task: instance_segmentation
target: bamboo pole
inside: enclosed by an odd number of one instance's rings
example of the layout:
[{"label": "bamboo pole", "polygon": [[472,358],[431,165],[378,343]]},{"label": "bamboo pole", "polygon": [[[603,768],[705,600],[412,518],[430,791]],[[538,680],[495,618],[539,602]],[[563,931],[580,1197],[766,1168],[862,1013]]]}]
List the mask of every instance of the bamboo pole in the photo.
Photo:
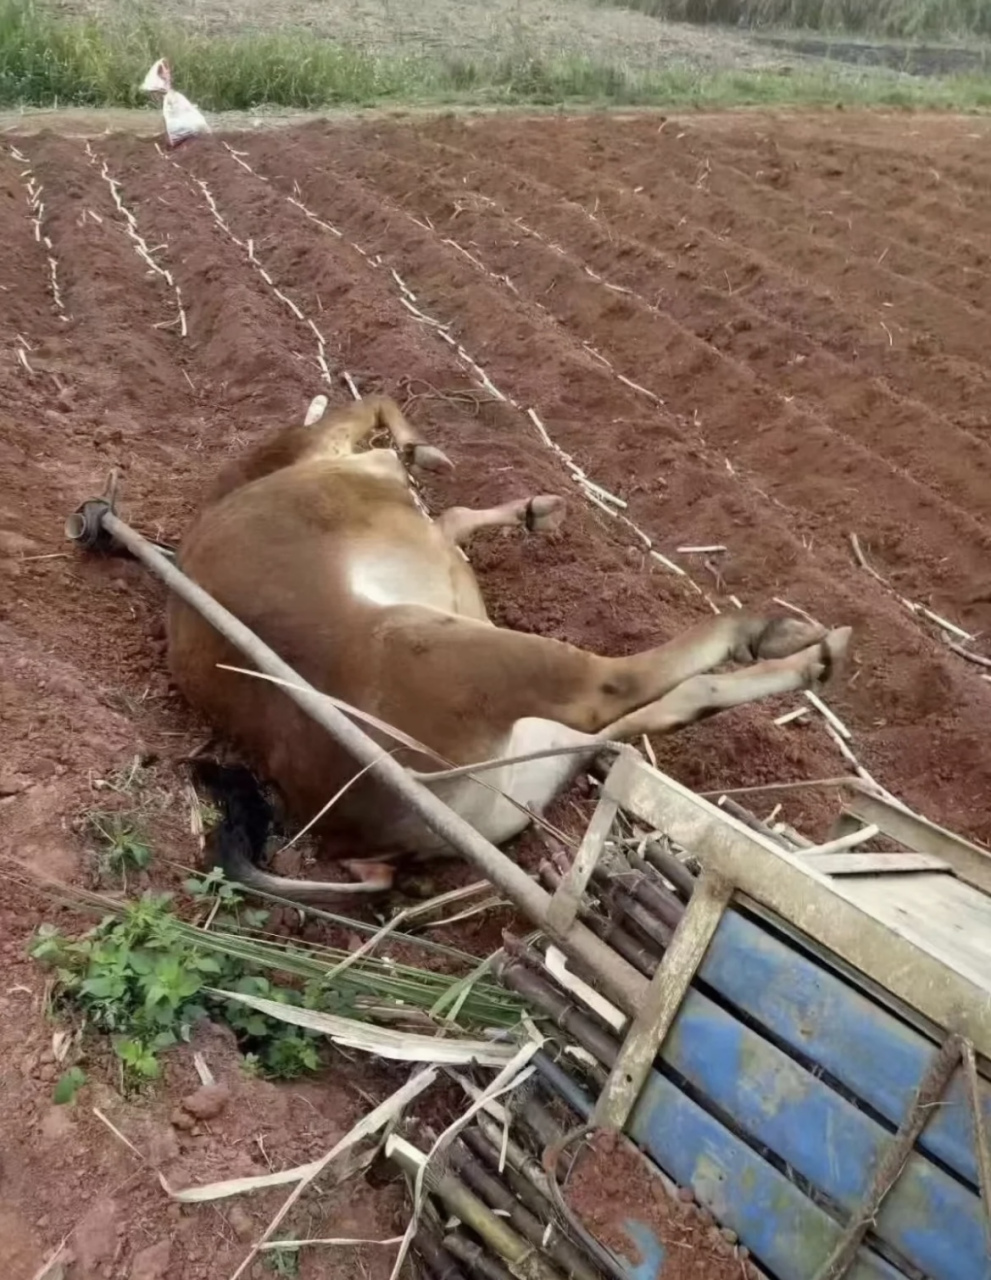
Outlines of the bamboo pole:
[{"label": "bamboo pole", "polygon": [[[562,1280],[561,1276],[541,1255],[540,1251],[498,1216],[456,1176],[427,1164],[423,1174],[424,1184],[430,1192],[438,1197],[457,1218],[483,1239],[492,1250],[508,1261],[516,1274],[526,1280]],[[393,1135],[387,1142],[385,1154],[409,1175],[415,1178],[426,1159],[425,1155],[403,1139]]]},{"label": "bamboo pole", "polygon": [[588,1263],[578,1249],[560,1235],[548,1229],[549,1225],[518,1200],[514,1194],[464,1146],[458,1144],[451,1152],[452,1163],[470,1189],[495,1211],[503,1215],[517,1232],[545,1254],[570,1280],[599,1280],[597,1273]]}]

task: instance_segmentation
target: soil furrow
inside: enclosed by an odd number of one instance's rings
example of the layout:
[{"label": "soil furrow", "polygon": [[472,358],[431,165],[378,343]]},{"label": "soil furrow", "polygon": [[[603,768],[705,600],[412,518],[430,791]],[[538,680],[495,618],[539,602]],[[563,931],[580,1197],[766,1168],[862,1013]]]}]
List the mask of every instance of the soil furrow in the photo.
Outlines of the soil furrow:
[{"label": "soil furrow", "polygon": [[[946,520],[959,520],[962,539],[982,546],[988,532],[981,523],[955,513],[929,493],[907,472],[897,470],[892,477],[888,510],[864,509],[857,499],[858,483],[875,485],[877,460],[870,452],[837,436],[819,416],[812,418],[754,379],[750,372],[692,337],[662,314],[652,314],[653,330],[645,329],[632,298],[607,292],[544,245],[521,234],[516,243],[501,243],[508,257],[489,264],[498,272],[525,262],[526,269],[518,273],[519,287],[539,293],[553,286],[556,311],[583,337],[612,357],[618,368],[649,369],[671,408],[690,419],[697,411],[705,438],[762,476],[769,491],[795,511],[799,529],[815,537],[815,489],[822,470],[832,465],[845,476],[842,520],[870,530],[871,544],[889,569],[908,573],[901,586],[908,592],[932,590],[937,581],[955,607],[962,607],[981,553],[967,570],[960,564],[939,568],[925,564],[924,548]],[[439,243],[448,230],[486,221],[486,214],[464,211],[434,239]],[[929,536],[920,532],[910,551],[904,529],[929,522],[932,526]],[[404,233],[409,243],[432,237],[414,225]],[[897,549],[888,538],[893,523],[900,528]],[[959,569],[961,597],[947,575]],[[456,269],[471,278],[471,264],[459,262]],[[910,563],[923,571],[912,581]],[[501,307],[511,310],[513,302],[503,297]],[[526,376],[526,370],[514,369],[512,377]],[[785,456],[792,466],[780,468]],[[596,325],[609,335],[601,339]]]},{"label": "soil furrow", "polygon": [[[825,698],[850,725],[855,752],[880,781],[937,822],[990,842],[989,684],[897,600],[900,591],[979,631],[991,627],[988,516],[982,505],[989,368],[978,312],[946,298],[984,263],[966,256],[991,240],[976,223],[989,162],[965,134],[981,125],[945,117],[802,112],[670,119],[636,117],[319,125],[267,134],[195,140],[167,157],[151,142],[117,135],[92,141],[167,281],[139,257],[106,181],[79,141],[14,137],[37,171],[67,322],[58,317],[45,242],[36,240],[19,163],[0,147],[0,484],[5,498],[0,523],[0,853],[79,884],[102,874],[87,815],[112,806],[135,821],[154,853],[147,871],[128,876],[127,892],[175,890],[199,860],[180,765],[206,735],[169,684],[164,659],[164,591],[135,561],[82,555],[63,540],[63,518],[120,466],[123,515],[142,530],[177,540],[216,467],[278,425],[299,420],[316,392],[347,401],[346,371],[361,392],[388,391],[457,464],[454,475],[427,488],[431,509],[561,491],[572,501],[565,529],[551,537],[488,531],[468,547],[495,620],[614,654],[647,647],[708,616],[704,596],[648,556],[637,534],[584,498],[525,410],[535,408],[556,442],[721,606],[781,611],[773,596],[857,630],[854,662]],[[230,1035],[218,1027],[161,1055],[163,1078],[135,1101],[120,1096],[119,1064],[88,1040],[84,1105],[53,1107],[52,1031],[40,1017],[46,976],[23,959],[30,932],[54,910],[13,885],[0,914],[1,950],[11,970],[0,1034],[0,1126],[8,1132],[1,1257],[30,1275],[83,1217],[107,1244],[104,1267],[137,1276],[148,1245],[184,1280],[232,1274],[285,1197],[278,1189],[245,1199],[241,1224],[206,1209],[176,1214],[147,1168],[124,1184],[118,1140],[94,1117],[91,1102],[177,1187],[295,1166],[323,1155],[361,1112],[366,1088],[383,1097],[399,1080],[394,1069],[333,1059],[321,1079],[280,1087],[248,1076]],[[699,791],[836,775],[846,767],[815,713],[781,727],[772,718],[800,701],[790,697],[733,711],[654,744],[661,767]],[[402,1189],[353,1180],[286,1228],[313,1236],[383,1239],[403,1231]],[[196,1134],[172,1124],[179,1100],[199,1086],[194,1048],[235,1094],[226,1110]],[[824,839],[838,808],[832,793],[786,793],[781,817]],[[443,930],[443,938],[483,957],[497,948],[510,914],[501,910]],[[338,1280],[388,1280],[391,1253],[334,1254]],[[784,189],[755,181],[773,136],[783,165],[799,158]],[[589,799],[575,790],[550,815],[572,835],[587,821]],[[854,529],[894,587],[887,591],[855,565],[846,536]],[[831,181],[843,189],[831,224],[808,236],[805,211],[824,206]],[[299,1253],[300,1280],[323,1276],[329,1255],[319,1248]],[[443,889],[475,879],[470,867],[426,869]],[[352,949],[352,932],[313,923],[313,940]],[[869,262],[892,208],[893,245],[880,263]],[[295,848],[280,855],[279,870],[310,875]],[[438,1131],[450,1121],[439,1098],[421,1120]],[[709,559],[676,548],[712,542],[729,548]],[[296,933],[296,915],[272,914],[273,933]],[[526,839],[511,852],[528,866],[543,854]],[[180,336],[174,285],[180,288],[189,334]],[[664,396],[659,407],[620,374]],[[473,360],[510,401],[493,398]],[[92,922],[58,917],[72,933]]]},{"label": "soil furrow", "polygon": [[[896,389],[985,428],[980,313],[927,286],[884,271],[874,260],[864,263],[818,237],[779,230],[759,203],[750,209],[740,193],[725,203],[713,231],[698,222],[696,212],[704,219],[713,204],[704,191],[667,174],[659,187],[656,161],[644,159],[642,147],[634,150],[635,169],[624,182],[614,180],[615,148],[592,154],[570,134],[566,185],[557,184],[552,199],[568,198],[622,233],[661,251],[681,255],[688,270],[715,289],[737,295],[762,312],[810,335],[843,361],[871,359],[873,368]],[[539,144],[522,136],[500,150],[487,139],[484,149],[474,147],[474,136],[464,124],[435,125],[442,147],[454,146],[473,162],[501,162],[512,180],[521,172],[547,183],[547,170],[540,160]],[[932,399],[932,384],[919,375],[919,355],[941,359],[946,380],[939,401]],[[948,339],[944,311],[952,318],[952,340]],[[681,190],[685,200],[667,208]],[[936,313],[942,318],[939,327],[930,323]]]},{"label": "soil furrow", "polygon": [[[667,348],[664,331],[670,320],[715,350],[749,368],[758,379],[788,401],[828,419],[833,430],[880,453],[893,467],[907,469],[960,509],[982,522],[988,507],[982,474],[991,464],[991,443],[934,414],[925,404],[905,399],[823,349],[810,336],[768,319],[742,300],[697,282],[681,260],[623,238],[570,202],[556,202],[552,224],[547,220],[548,190],[529,180],[511,179],[499,168],[473,164],[470,174],[461,174],[448,162],[440,165],[425,146],[423,167],[436,176],[415,182],[416,164],[391,156],[385,160],[365,146],[350,153],[350,164],[436,223],[444,235],[475,246],[492,272],[513,279],[513,287],[561,314],[567,289],[565,260],[577,275],[571,288],[590,298],[597,294],[611,337],[637,362],[625,372],[649,386],[655,339]],[[952,449],[934,458],[929,444],[934,432],[957,442]],[[547,257],[546,245],[551,244],[559,261]],[[577,310],[589,314],[594,303]]]}]

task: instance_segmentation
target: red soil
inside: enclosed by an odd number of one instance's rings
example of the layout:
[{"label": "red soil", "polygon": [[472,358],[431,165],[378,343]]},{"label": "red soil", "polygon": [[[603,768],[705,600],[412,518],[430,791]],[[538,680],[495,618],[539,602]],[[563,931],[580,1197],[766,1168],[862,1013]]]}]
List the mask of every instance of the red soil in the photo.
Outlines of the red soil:
[{"label": "red soil", "polygon": [[569,1179],[566,1201],[586,1230],[635,1267],[644,1265],[640,1245],[627,1229],[627,1222],[648,1228],[664,1248],[664,1260],[655,1280],[758,1280],[758,1275],[729,1229],[720,1229],[704,1207],[678,1198],[669,1185],[652,1171],[649,1161],[627,1140],[614,1133],[600,1132],[578,1152]]},{"label": "red soil", "polygon": [[[146,799],[156,852],[191,865],[196,856],[172,767],[203,732],[169,687],[163,665],[162,591],[136,564],[67,552],[62,520],[120,466],[124,516],[148,534],[178,541],[203,485],[221,461],[304,409],[320,387],[344,401],[345,387],[321,383],[315,335],[249,263],[248,244],[273,281],[323,333],[331,371],[348,370],[361,390],[416,396],[409,412],[458,465],[454,477],[427,487],[431,509],[557,490],[573,497],[565,535],[556,539],[481,536],[470,553],[498,621],[617,654],[640,648],[708,616],[699,585],[720,608],[774,609],[775,596],[858,633],[852,679],[826,696],[850,727],[857,756],[884,785],[936,820],[987,843],[991,756],[985,745],[991,686],[901,599],[919,602],[973,633],[991,627],[991,457],[985,324],[991,304],[986,198],[991,172],[982,126],[969,119],[835,115],[498,119],[328,126],[202,141],[166,158],[144,139],[16,138],[0,149],[0,718],[0,850],[69,878],[85,872],[79,817],[107,797],[93,787],[143,752],[150,760]],[[1,1270],[22,1280],[102,1195],[116,1196],[112,1252],[91,1274],[127,1275],[135,1253],[168,1237],[171,1276],[217,1275],[244,1253],[225,1208],[177,1213],[88,1109],[53,1119],[40,974],[20,960],[27,936],[53,908],[10,886],[0,907],[0,945],[11,975],[0,994]],[[837,774],[845,766],[818,719],[773,725],[791,701],[737,710],[656,745],[661,766],[699,790]],[[344,1065],[321,1093],[274,1089],[240,1118],[279,1114],[264,1148],[273,1164],[296,1163],[327,1147],[359,1105]],[[318,1235],[389,1235],[401,1226],[402,1191],[359,1186],[332,1202]],[[626,515],[691,576],[678,577],[647,556],[634,532],[584,500],[525,412],[530,407],[590,478],[628,503]],[[303,1276],[389,1275],[391,1252],[305,1254]],[[145,244],[182,292],[189,336],[179,333],[174,289],[139,256],[105,177],[113,178]],[[422,311],[442,322],[511,402],[489,398],[439,329],[404,307],[398,275]],[[211,1168],[231,1140],[259,1157],[253,1134],[203,1133],[198,1159]],[[832,812],[828,800],[789,801],[784,817],[820,833]],[[165,1130],[175,1091],[189,1089],[190,1060],[177,1054],[157,1116]],[[719,580],[680,545],[726,543]],[[460,944],[485,952],[499,930],[485,921],[459,933]],[[855,565],[847,536],[854,531],[890,590]],[[104,1099],[116,1122],[141,1146],[139,1114]],[[28,170],[43,187],[40,240],[27,203]],[[51,256],[67,319],[53,305]],[[342,1229],[342,1209],[367,1217]]]}]

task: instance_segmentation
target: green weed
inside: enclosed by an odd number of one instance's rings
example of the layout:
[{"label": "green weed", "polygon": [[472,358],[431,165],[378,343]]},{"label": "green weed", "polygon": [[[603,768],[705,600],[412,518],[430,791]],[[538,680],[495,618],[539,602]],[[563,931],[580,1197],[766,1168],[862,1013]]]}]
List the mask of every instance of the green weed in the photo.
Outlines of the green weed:
[{"label": "green weed", "polygon": [[264,1264],[267,1270],[281,1277],[294,1277],[299,1276],[300,1250],[287,1248],[274,1250],[267,1252],[264,1257]]},{"label": "green weed", "polygon": [[197,1021],[212,1014],[223,1018],[236,1031],[243,1046],[254,1055],[261,1074],[286,1079],[316,1068],[320,1062],[314,1035],[209,995],[208,987],[223,987],[289,1004],[309,1004],[316,992],[282,986],[259,974],[241,959],[194,946],[172,909],[170,896],[146,894],[126,907],[120,916],[108,916],[81,938],[71,939],[49,925],[41,926],[29,950],[33,958],[53,969],[57,979],[55,1007],[81,1014],[90,1028],[109,1033],[127,1085],[132,1087],[157,1078],[161,1070],[160,1053],[178,1043],[188,1040]]},{"label": "green weed", "polygon": [[127,813],[95,811],[86,814],[86,822],[90,832],[96,836],[99,844],[98,861],[101,874],[118,875],[126,881],[127,871],[145,870],[151,861],[151,849],[143,835],[136,819]]},{"label": "green weed", "polygon": [[78,1066],[73,1066],[63,1073],[56,1084],[53,1095],[53,1100],[56,1105],[67,1105],[73,1103],[80,1089],[86,1084],[87,1078],[85,1072]]}]

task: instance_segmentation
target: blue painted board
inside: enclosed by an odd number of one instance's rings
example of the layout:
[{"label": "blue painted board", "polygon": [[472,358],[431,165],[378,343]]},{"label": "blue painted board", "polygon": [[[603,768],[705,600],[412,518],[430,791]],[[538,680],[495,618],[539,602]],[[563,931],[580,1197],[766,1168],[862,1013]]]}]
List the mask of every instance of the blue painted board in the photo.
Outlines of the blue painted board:
[{"label": "blue painted board", "polygon": [[[932,1060],[934,1048],[931,1042],[886,1010],[757,925],[732,910],[724,914],[699,970],[699,977],[733,1005],[744,1011],[786,1044],[821,1065],[832,1076],[896,1126],[902,1124],[918,1086]],[[936,1108],[922,1135],[920,1146],[977,1187],[978,1177],[973,1130],[962,1073],[957,1071],[941,1105]],[[982,1082],[983,1104],[986,1122],[991,1130],[991,1087]]]},{"label": "blue painted board", "polygon": [[[781,1280],[812,1280],[840,1238],[843,1228],[780,1173],[655,1070],[651,1071],[625,1130],[678,1185],[690,1187],[721,1224],[731,1228],[762,1264]],[[846,1280],[904,1280],[904,1274],[870,1250],[862,1247]]]},{"label": "blue painted board", "polygon": [[[862,1202],[883,1153],[893,1139],[890,1132],[780,1050],[699,992],[690,990],[662,1047],[661,1057],[696,1089],[704,1101],[731,1118],[744,1134],[763,1143],[836,1204],[851,1212]],[[920,1154],[914,1153],[882,1205],[875,1227],[876,1233],[932,1280],[988,1280],[982,1204],[977,1194]]]}]

